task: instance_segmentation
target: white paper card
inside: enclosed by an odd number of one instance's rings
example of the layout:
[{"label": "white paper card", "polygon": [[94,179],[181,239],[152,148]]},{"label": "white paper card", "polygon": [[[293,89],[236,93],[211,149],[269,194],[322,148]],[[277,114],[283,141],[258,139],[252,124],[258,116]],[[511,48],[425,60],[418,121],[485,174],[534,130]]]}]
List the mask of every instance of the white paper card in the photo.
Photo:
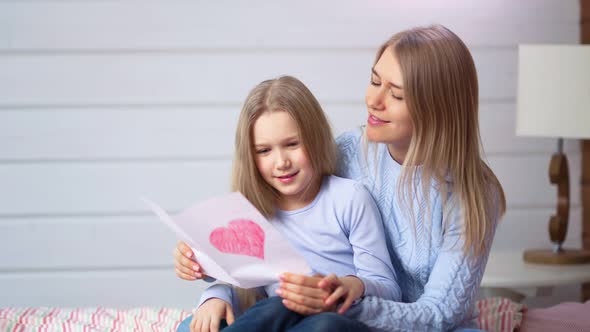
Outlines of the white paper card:
[{"label": "white paper card", "polygon": [[193,205],[177,215],[171,217],[157,204],[145,199],[151,210],[183,240],[191,247],[204,273],[219,280],[244,288],[249,288],[267,285],[278,281],[279,273],[290,272],[301,274],[308,274],[312,271],[303,257],[290,246],[288,242],[259,212],[242,194],[236,192],[227,195],[210,199]]}]

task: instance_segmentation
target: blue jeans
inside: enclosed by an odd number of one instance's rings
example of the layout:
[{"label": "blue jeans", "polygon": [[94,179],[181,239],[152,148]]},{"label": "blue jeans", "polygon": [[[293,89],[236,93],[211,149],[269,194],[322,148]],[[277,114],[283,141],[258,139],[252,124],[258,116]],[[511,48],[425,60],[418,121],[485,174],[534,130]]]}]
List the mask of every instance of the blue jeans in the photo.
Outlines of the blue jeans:
[{"label": "blue jeans", "polygon": [[[300,332],[316,332],[337,331],[348,332],[346,331],[370,332],[369,328],[365,325],[359,322],[336,313],[324,313],[308,316],[299,315],[283,306],[280,297],[272,297],[267,299],[260,301],[250,308],[231,325],[223,329],[224,332],[245,331],[262,331],[277,332],[281,331]],[[188,317],[178,327],[177,332],[190,332],[189,324],[192,318]]]},{"label": "blue jeans", "polygon": [[[176,331],[179,332],[190,332],[190,324],[192,320],[193,315],[190,315],[179,324]],[[220,323],[220,330],[228,326],[225,320],[223,318]]]}]

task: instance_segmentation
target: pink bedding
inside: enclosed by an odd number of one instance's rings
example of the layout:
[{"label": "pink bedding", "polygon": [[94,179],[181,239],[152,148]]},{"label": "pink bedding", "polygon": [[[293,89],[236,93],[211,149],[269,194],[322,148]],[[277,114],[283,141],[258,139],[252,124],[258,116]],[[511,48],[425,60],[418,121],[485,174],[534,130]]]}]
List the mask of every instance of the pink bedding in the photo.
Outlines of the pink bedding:
[{"label": "pink bedding", "polygon": [[136,331],[174,331],[178,325],[190,312],[177,309],[163,308],[139,308],[127,310],[100,308],[0,308],[0,331],[23,331],[42,331],[46,332],[59,331]]},{"label": "pink bedding", "polygon": [[495,297],[482,300],[477,302],[477,306],[479,310],[479,314],[478,318],[479,328],[486,331],[505,332],[510,332],[520,327],[523,319],[523,313],[527,310],[523,304],[513,302],[506,298]]},{"label": "pink bedding", "polygon": [[[0,308],[0,331],[68,331],[174,331],[183,319],[188,316],[190,312],[178,309],[166,308],[140,308],[125,310],[98,307],[100,308]],[[576,303],[565,303],[548,309],[536,309],[527,311],[524,305],[516,303],[504,298],[490,298],[478,302],[477,306],[480,311],[480,315],[478,321],[481,329],[488,331],[500,332],[517,331],[523,332],[534,331],[590,331],[590,300],[584,304]]]},{"label": "pink bedding", "polygon": [[530,310],[524,314],[525,319],[520,332],[551,332],[555,331],[582,332],[590,332],[590,301],[583,303],[562,303],[549,308],[537,309]]}]

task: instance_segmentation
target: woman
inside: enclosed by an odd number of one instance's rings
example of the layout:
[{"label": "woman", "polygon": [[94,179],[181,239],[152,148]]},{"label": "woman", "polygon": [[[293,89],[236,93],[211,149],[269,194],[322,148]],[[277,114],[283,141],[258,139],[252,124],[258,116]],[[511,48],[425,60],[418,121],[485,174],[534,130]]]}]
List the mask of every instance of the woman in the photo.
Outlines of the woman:
[{"label": "woman", "polygon": [[[387,244],[402,293],[402,302],[389,301],[375,297],[367,297],[353,309],[355,317],[375,330],[398,331],[441,331],[473,326],[475,300],[498,221],[505,209],[505,198],[499,181],[481,158],[478,119],[478,86],[475,66],[467,47],[454,33],[441,25],[411,29],[396,34],[379,48],[366,93],[368,116],[367,127],[344,134],[337,139],[340,154],[339,175],[361,181],[371,193],[377,204],[383,219]],[[307,315],[327,310],[323,300],[328,292],[318,286],[339,283],[333,276],[322,278],[285,273],[282,278],[281,296],[286,307],[296,312]],[[175,264],[178,277],[189,280],[202,277],[195,262],[187,258],[193,252],[183,243],[179,243],[175,253]]]}]

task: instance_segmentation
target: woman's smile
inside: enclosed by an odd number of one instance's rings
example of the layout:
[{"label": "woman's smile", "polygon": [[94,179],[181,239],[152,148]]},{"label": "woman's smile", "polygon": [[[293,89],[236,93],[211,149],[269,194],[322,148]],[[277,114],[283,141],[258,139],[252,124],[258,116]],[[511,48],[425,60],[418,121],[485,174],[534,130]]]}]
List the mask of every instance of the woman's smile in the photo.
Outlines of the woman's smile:
[{"label": "woman's smile", "polygon": [[391,122],[389,121],[385,121],[371,114],[370,114],[367,121],[369,125],[374,126],[382,125]]}]

